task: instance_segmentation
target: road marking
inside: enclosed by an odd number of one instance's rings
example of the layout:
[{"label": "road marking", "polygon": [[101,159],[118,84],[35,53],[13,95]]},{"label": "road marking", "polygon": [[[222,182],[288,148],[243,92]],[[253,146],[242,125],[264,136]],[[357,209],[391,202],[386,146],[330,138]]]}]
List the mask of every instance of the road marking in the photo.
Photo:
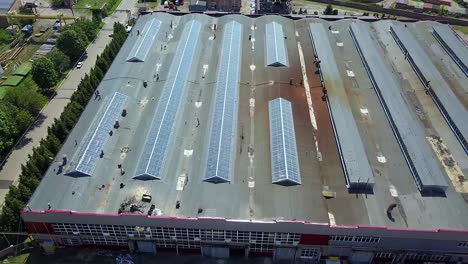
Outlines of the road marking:
[{"label": "road marking", "polygon": [[254,188],[255,186],[255,182],[253,181],[248,181],[248,187],[250,188]]},{"label": "road marking", "polygon": [[367,115],[365,116],[369,115],[369,112],[367,108],[363,107],[359,109],[361,110],[360,111],[362,115]]},{"label": "road marking", "polygon": [[392,197],[398,197],[398,191],[397,191],[395,186],[390,184],[389,186],[389,190]]},{"label": "road marking", "polygon": [[202,77],[204,80],[206,73],[206,72],[209,66],[208,64],[204,64],[203,67],[203,73]]},{"label": "road marking", "polygon": [[333,213],[329,212],[328,213],[329,221],[330,225],[335,226],[336,224],[335,218]]},{"label": "road marking", "polygon": [[[309,110],[309,114],[311,123],[315,131],[319,130],[318,129],[312,101],[310,91],[309,83],[308,81],[306,69],[304,57],[302,49],[300,42],[297,42],[301,66],[302,73],[303,77],[303,81],[305,92],[307,99]],[[314,132],[313,134],[313,138],[314,138],[317,155],[317,159],[322,162],[322,157],[318,144],[318,140]]]},{"label": "road marking", "polygon": [[339,47],[343,47],[343,43],[342,42],[338,42],[335,44]]},{"label": "road marking", "polygon": [[177,184],[176,186],[176,190],[178,191],[182,191],[184,188],[187,182],[187,179],[186,174],[181,174],[178,178]]},{"label": "road marking", "polygon": [[254,98],[250,98],[249,100],[250,112],[250,116],[252,117],[254,116],[255,106],[255,100]]},{"label": "road marking", "polygon": [[347,72],[347,76],[350,77],[355,77],[355,75],[353,71],[351,70],[346,70]]}]

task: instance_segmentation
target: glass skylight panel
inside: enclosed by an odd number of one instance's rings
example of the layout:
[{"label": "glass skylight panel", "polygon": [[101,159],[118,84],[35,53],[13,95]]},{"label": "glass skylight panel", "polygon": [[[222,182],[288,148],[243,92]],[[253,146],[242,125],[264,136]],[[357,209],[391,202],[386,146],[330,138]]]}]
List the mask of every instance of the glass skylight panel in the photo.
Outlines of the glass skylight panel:
[{"label": "glass skylight panel", "polygon": [[224,29],[220,63],[218,70],[215,99],[212,117],[208,151],[207,162],[204,180],[215,183],[225,182],[229,182],[231,177],[235,146],[235,136],[237,124],[238,95],[240,76],[240,72],[242,33],[242,25],[237,22],[233,21],[226,24]]},{"label": "glass skylight panel", "polygon": [[137,39],[128,57],[127,56],[127,61],[136,62],[144,62],[145,59],[150,49],[154,42],[156,36],[161,26],[161,21],[156,19],[152,19],[146,23],[142,31],[137,37]]},{"label": "glass skylight panel", "polygon": [[169,142],[174,129],[177,114],[180,108],[180,104],[185,94],[190,67],[186,67],[192,64],[201,28],[201,23],[197,21],[193,20],[186,24],[172,63],[169,72],[165,86],[164,86],[151,124],[137,168],[135,178],[146,180],[151,179],[161,179],[161,172],[167,155]]},{"label": "glass skylight panel", "polygon": [[127,97],[126,95],[116,92],[106,104],[105,107],[100,110],[97,115],[99,119],[96,119],[97,124],[91,134],[85,140],[86,144],[83,151],[78,151],[79,159],[75,167],[67,174],[74,176],[91,176],[93,172],[100,154],[104,147],[104,146],[110,135],[110,131],[112,130],[116,120],[117,120],[124,107]]},{"label": "glass skylight panel", "polygon": [[292,109],[290,102],[282,98],[269,101],[270,138],[271,161],[272,173],[272,183],[284,185],[300,185],[301,181],[298,158],[295,134]]},{"label": "glass skylight panel", "polygon": [[288,66],[288,62],[287,51],[285,47],[284,33],[282,25],[276,22],[271,22],[266,25],[266,54],[267,66]]}]

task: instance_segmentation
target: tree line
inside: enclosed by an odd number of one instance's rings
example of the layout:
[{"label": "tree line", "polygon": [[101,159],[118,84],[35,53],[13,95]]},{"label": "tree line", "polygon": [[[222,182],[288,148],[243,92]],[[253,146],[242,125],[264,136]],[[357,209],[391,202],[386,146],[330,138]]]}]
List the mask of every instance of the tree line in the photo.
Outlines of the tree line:
[{"label": "tree line", "polygon": [[[40,145],[33,149],[33,154],[29,156],[29,160],[21,166],[21,172],[19,176],[19,182],[18,186],[11,185],[7,194],[5,200],[0,216],[0,230],[7,232],[23,231],[19,229],[21,221],[20,214],[20,210],[26,207],[27,203],[40,182],[43,176],[78,120],[85,107],[107,71],[126,39],[127,34],[123,25],[119,23],[114,23],[114,35],[112,41],[106,47],[101,55],[97,57],[96,65],[91,70],[81,81],[72,97],[70,102],[64,109],[59,119],[55,119],[54,123],[48,129],[48,133],[46,137],[40,141]],[[7,241],[2,237],[0,241],[1,249],[9,246]],[[15,236],[7,236],[10,242],[16,241]]]},{"label": "tree line", "polygon": [[62,33],[58,36],[56,48],[47,55],[34,61],[32,67],[32,78],[42,90],[44,94],[50,93],[53,87],[63,76],[68,69],[76,63],[85,51],[88,44],[96,38],[100,24],[100,20],[91,20],[83,18],[79,18],[71,25],[66,27]]},{"label": "tree line", "polygon": [[100,19],[89,20],[81,18],[76,20],[74,24],[67,26],[57,40],[57,46],[50,53],[43,57],[35,60],[32,65],[31,73],[32,81],[28,77],[20,84],[16,87],[9,89],[2,100],[0,100],[0,160],[3,160],[16,142],[33,121],[42,108],[47,102],[47,97],[54,93],[54,86],[64,77],[67,72],[77,61],[84,52],[87,46],[97,35],[101,23]]}]

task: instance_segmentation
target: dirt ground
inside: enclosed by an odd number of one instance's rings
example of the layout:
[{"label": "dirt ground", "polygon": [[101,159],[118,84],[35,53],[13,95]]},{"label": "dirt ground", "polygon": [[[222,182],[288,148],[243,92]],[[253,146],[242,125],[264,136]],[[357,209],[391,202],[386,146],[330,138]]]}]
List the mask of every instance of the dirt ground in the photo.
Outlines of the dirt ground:
[{"label": "dirt ground", "polygon": [[[38,250],[31,253],[8,258],[0,262],[2,264],[42,264],[46,263],[53,264],[97,264],[118,263],[117,258],[127,257],[127,259],[131,259],[135,264],[152,263],[183,263],[198,264],[196,263],[217,264],[258,263],[267,264],[272,263],[272,260],[268,258],[252,258],[246,259],[242,257],[226,259],[211,259],[195,254],[177,255],[173,253],[160,253],[156,255],[148,254],[129,254],[125,251],[120,252],[116,251],[99,250],[67,249],[58,249],[54,255],[45,255]],[[119,262],[122,263],[132,263],[130,262]]]}]

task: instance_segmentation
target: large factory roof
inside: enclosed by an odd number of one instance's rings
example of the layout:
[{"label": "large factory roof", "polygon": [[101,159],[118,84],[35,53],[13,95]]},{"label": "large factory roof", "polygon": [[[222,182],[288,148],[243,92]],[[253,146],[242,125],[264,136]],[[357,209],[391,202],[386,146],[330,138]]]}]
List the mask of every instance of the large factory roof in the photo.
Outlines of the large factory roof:
[{"label": "large factory roof", "polygon": [[[405,24],[395,21],[364,22],[350,19],[331,22],[319,19],[292,20],[278,16],[262,16],[255,19],[240,15],[228,15],[216,18],[198,14],[174,16],[162,12],[140,17],[98,89],[102,96],[91,100],[28,204],[29,210],[65,210],[102,214],[116,214],[124,212],[181,217],[218,217],[249,220],[295,220],[342,225],[365,225],[432,229],[445,228],[468,229],[468,180],[468,159],[461,143],[443,115],[457,114],[452,117],[460,132],[465,130],[462,116],[466,116],[468,82],[462,70],[432,33],[435,22],[409,23],[403,29],[410,32],[427,57],[425,61],[437,75],[426,76],[450,90],[426,94],[425,87],[389,29]],[[445,97],[436,102],[437,96],[449,93],[454,105],[446,106]],[[62,172],[59,168],[65,155],[69,161]],[[445,105],[448,111],[442,112],[437,104]]]}]

